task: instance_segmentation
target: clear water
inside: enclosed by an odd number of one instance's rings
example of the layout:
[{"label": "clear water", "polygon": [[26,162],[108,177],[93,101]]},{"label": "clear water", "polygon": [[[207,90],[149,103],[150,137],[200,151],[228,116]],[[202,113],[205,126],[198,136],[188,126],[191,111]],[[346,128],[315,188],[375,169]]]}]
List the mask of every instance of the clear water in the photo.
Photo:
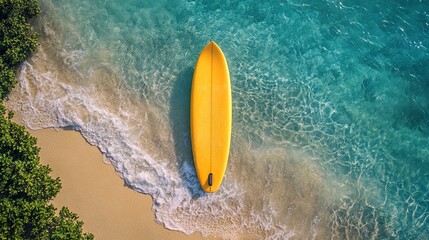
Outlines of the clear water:
[{"label": "clear water", "polygon": [[[42,35],[40,48],[36,55],[22,66],[19,85],[10,98],[9,106],[22,115],[27,125],[32,128],[71,127],[81,132],[89,142],[99,147],[127,184],[136,190],[153,196],[157,221],[169,228],[189,233],[196,232],[231,239],[429,239],[429,1],[309,1],[181,1],[95,0],[89,1],[41,0],[42,16],[34,23]],[[199,188],[193,167],[189,133],[189,97],[193,69],[199,52],[212,39],[222,47],[229,63],[233,92],[233,132],[230,159],[225,179],[219,193],[205,194]]]}]

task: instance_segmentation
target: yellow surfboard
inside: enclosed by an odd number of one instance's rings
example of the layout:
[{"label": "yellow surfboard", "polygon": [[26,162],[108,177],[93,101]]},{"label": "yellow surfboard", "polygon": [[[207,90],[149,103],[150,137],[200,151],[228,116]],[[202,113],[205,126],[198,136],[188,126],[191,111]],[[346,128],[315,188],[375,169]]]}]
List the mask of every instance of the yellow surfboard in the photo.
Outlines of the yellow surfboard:
[{"label": "yellow surfboard", "polygon": [[214,192],[218,190],[220,186],[224,176],[228,160],[230,146],[232,117],[232,103],[230,79],[227,63],[223,53],[217,44],[212,41],[203,48],[197,61],[193,77],[191,95],[190,117],[191,127],[191,137],[194,163],[198,179],[202,188],[206,192]]}]

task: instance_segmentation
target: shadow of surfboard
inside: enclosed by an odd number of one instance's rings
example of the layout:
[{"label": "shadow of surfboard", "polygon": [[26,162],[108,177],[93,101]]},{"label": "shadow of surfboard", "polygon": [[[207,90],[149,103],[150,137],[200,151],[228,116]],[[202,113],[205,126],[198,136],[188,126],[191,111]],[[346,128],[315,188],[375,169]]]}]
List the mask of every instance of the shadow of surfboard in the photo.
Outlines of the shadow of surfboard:
[{"label": "shadow of surfboard", "polygon": [[194,166],[190,133],[190,99],[192,83],[192,79],[194,70],[191,66],[181,71],[178,75],[173,87],[170,103],[170,110],[169,117],[174,143],[176,158],[178,165],[178,170],[181,177],[183,186],[186,188],[193,198],[197,198],[207,195],[201,188],[197,178]]}]

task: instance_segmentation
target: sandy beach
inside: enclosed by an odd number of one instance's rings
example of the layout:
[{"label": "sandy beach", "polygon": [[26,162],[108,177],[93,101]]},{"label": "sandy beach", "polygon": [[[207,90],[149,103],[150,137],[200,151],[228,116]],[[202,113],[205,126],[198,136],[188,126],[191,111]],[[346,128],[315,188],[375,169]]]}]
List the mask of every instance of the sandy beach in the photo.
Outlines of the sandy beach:
[{"label": "sandy beach", "polygon": [[53,202],[56,207],[67,206],[71,210],[79,215],[84,224],[83,228],[85,232],[90,232],[94,234],[96,239],[123,239],[127,240],[144,239],[170,240],[175,239],[213,239],[203,237],[198,233],[189,235],[176,231],[172,231],[155,222],[154,215],[152,211],[152,200],[150,196],[138,193],[124,185],[124,181],[115,173],[113,166],[106,164],[100,151],[86,142],[79,132],[68,130],[45,129],[29,132],[38,139],[38,145],[41,149],[40,154],[42,164],[48,165],[53,169],[52,176],[61,178],[62,189]]}]

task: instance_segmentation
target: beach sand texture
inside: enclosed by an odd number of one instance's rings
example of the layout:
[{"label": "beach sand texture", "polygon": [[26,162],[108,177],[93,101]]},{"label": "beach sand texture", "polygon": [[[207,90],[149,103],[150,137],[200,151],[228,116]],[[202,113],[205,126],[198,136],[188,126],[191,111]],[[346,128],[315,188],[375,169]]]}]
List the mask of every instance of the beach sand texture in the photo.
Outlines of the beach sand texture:
[{"label": "beach sand texture", "polygon": [[154,214],[151,210],[152,206],[152,200],[150,196],[138,193],[124,185],[124,181],[116,174],[112,166],[103,162],[102,153],[94,146],[89,145],[78,132],[70,130],[43,129],[29,132],[38,139],[38,145],[41,149],[40,154],[42,164],[48,165],[53,169],[52,176],[61,178],[62,189],[52,203],[58,208],[65,206],[80,216],[80,220],[84,221],[83,230],[94,234],[96,239],[131,239],[155,239],[159,240],[184,239],[214,239],[212,238],[205,238],[198,234],[187,235],[183,233],[166,229],[162,225],[155,223]]}]

